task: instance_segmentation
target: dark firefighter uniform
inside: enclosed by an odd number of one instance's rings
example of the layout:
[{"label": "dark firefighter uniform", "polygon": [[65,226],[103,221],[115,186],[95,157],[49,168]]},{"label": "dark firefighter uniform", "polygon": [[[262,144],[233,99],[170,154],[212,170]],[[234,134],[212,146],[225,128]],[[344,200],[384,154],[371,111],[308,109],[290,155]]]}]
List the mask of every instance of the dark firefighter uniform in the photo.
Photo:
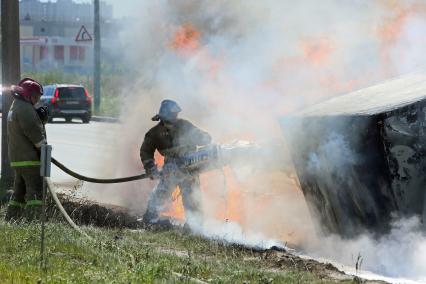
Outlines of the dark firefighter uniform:
[{"label": "dark firefighter uniform", "polygon": [[[149,199],[147,210],[144,216],[144,222],[149,223],[154,223],[158,220],[160,212],[164,210],[167,203],[171,198],[172,193],[178,185],[179,186],[184,205],[186,221],[190,227],[192,223],[200,223],[202,219],[200,191],[199,187],[200,183],[198,174],[185,172],[178,167],[178,160],[185,152],[194,150],[199,146],[207,145],[211,142],[211,138],[208,133],[198,128],[188,121],[183,119],[177,119],[177,114],[181,109],[176,103],[170,100],[166,100],[162,102],[159,114],[154,117],[153,120],[161,120],[158,124],[149,130],[146,134],[140,150],[140,154],[142,162],[147,173],[154,177],[160,177],[159,183],[152,193]],[[154,161],[154,153],[156,149],[165,157],[164,164],[161,176],[158,175],[158,171]],[[173,115],[171,120],[169,114]]]},{"label": "dark firefighter uniform", "polygon": [[14,94],[14,100],[9,111],[7,119],[8,143],[8,150],[11,166],[15,172],[14,185],[14,191],[9,204],[6,216],[6,220],[18,220],[25,216],[29,222],[40,217],[42,202],[42,187],[43,181],[40,175],[40,167],[39,148],[46,143],[46,136],[43,124],[33,105],[34,101],[29,98],[33,95],[39,98],[42,93],[42,89],[41,85],[31,79],[25,78],[31,82],[26,85],[23,79],[18,86],[22,86],[19,93]]}]

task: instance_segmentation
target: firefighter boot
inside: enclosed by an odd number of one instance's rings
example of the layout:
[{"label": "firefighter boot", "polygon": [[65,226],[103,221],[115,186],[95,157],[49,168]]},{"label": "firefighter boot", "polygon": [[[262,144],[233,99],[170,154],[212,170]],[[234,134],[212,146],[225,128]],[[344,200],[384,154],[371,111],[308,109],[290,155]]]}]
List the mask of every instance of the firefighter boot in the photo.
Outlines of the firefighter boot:
[{"label": "firefighter boot", "polygon": [[149,210],[147,210],[144,214],[142,220],[143,224],[146,226],[148,226],[154,224],[158,219],[158,214],[153,212]]},{"label": "firefighter boot", "polygon": [[25,217],[27,222],[37,222],[41,220],[42,214],[42,204],[43,204],[41,200],[31,200],[33,201],[28,201],[25,208]]}]

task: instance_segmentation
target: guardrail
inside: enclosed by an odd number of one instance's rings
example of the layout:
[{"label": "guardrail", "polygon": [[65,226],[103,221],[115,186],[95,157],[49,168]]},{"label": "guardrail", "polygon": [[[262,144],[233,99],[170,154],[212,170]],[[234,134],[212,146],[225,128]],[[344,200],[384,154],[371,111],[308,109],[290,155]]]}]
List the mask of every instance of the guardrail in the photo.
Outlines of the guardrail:
[{"label": "guardrail", "polygon": [[115,117],[99,116],[92,116],[91,120],[94,121],[98,122],[102,122],[119,123],[120,121],[120,119]]},{"label": "guardrail", "polygon": [[[101,122],[118,123],[122,121],[120,119],[115,117],[99,116],[92,116],[91,121]],[[0,118],[2,118],[2,113],[0,113]]]}]

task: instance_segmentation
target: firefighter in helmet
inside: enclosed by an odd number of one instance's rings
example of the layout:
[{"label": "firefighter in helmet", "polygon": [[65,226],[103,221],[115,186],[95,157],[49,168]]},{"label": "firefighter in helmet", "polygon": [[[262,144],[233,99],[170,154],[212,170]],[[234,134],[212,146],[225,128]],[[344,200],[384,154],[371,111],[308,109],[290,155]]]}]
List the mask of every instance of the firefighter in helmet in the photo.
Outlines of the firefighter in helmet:
[{"label": "firefighter in helmet", "polygon": [[[206,132],[193,125],[192,123],[186,120],[178,118],[178,113],[182,111],[178,104],[172,100],[162,100],[159,112],[151,119],[154,121],[159,121],[159,123],[149,130],[146,134],[140,150],[140,155],[144,168],[151,179],[159,178],[160,180],[157,186],[150,195],[147,208],[143,218],[144,224],[156,224],[159,220],[159,215],[165,208],[174,190],[179,186],[182,197],[185,213],[186,224],[190,226],[200,225],[202,220],[201,202],[199,186],[200,185],[199,176],[195,173],[190,173],[180,169],[177,165],[177,161],[185,152],[194,150],[199,146],[207,145],[211,143],[211,136]],[[164,158],[164,164],[161,175],[154,160],[154,152],[157,150]]]},{"label": "firefighter in helmet", "polygon": [[40,173],[40,159],[39,154],[41,145],[46,144],[46,134],[44,126],[41,112],[45,112],[47,110],[36,110],[35,106],[44,92],[40,83],[30,78],[25,78],[12,88],[14,99],[7,116],[8,146],[8,150],[11,166],[15,173],[14,182],[14,190],[7,209],[6,220],[20,220],[25,217],[27,221],[38,220],[41,215],[43,201],[42,200],[42,192],[43,182]]}]

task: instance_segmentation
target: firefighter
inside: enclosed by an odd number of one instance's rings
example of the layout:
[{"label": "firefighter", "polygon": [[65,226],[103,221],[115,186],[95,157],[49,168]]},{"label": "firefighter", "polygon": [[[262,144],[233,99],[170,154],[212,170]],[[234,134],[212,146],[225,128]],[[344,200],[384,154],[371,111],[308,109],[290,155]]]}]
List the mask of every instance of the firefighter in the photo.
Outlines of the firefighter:
[{"label": "firefighter", "polygon": [[29,78],[25,78],[16,85],[12,87],[14,100],[8,113],[7,121],[8,141],[8,150],[11,166],[15,172],[14,183],[14,190],[7,209],[6,218],[8,221],[25,219],[30,222],[34,220],[39,220],[42,212],[42,193],[43,181],[40,175],[40,147],[46,143],[46,133],[41,119],[35,107],[40,98],[43,93],[43,87],[36,81]]},{"label": "firefighter", "polygon": [[[190,173],[180,169],[177,165],[177,161],[185,152],[194,150],[199,146],[207,145],[211,143],[211,136],[206,132],[198,128],[188,121],[183,119],[178,119],[178,113],[182,111],[178,104],[172,100],[162,100],[159,112],[151,119],[154,121],[159,121],[159,123],[148,131],[145,136],[140,150],[140,154],[143,165],[148,175],[153,179],[159,178],[160,180],[157,186],[150,195],[147,208],[143,218],[144,224],[158,224],[159,220],[159,213],[164,210],[174,190],[179,186],[182,197],[185,213],[186,224],[190,226],[200,225],[202,220],[201,202],[199,184],[200,186],[199,176],[195,173]],[[157,150],[164,158],[164,164],[161,175],[154,160],[154,152]]]}]

